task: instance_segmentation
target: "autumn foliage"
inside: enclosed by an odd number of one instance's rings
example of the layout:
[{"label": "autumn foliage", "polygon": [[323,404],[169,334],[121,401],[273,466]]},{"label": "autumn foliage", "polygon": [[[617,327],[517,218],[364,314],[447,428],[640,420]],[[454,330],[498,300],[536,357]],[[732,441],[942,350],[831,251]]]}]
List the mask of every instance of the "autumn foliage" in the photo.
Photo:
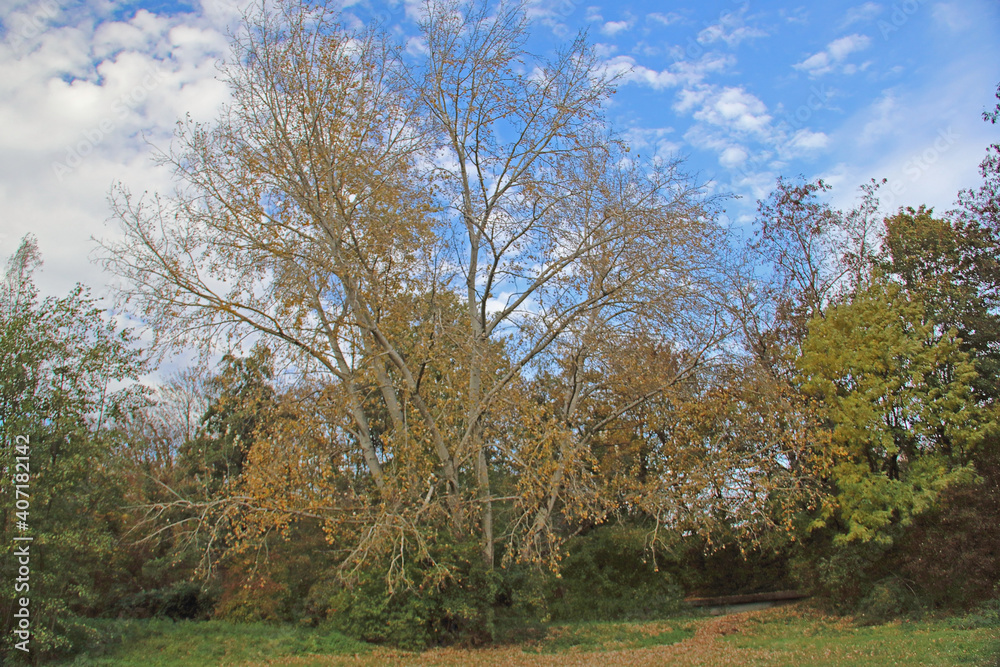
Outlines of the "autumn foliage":
[{"label": "autumn foliage", "polygon": [[[428,1],[421,25],[424,55],[407,54],[379,29],[345,27],[333,11],[285,0],[261,5],[248,14],[224,70],[233,101],[211,125],[181,121],[173,147],[159,156],[178,182],[174,195],[135,195],[120,184],[111,200],[123,236],[102,246],[104,265],[121,277],[118,307],[133,311],[151,329],[153,354],[198,350],[202,364],[154,389],[110,390],[146,368],[131,333],[105,324],[82,288],[63,300],[37,301],[30,278],[37,258],[30,242],[12,259],[2,297],[3,429],[7,438],[15,414],[58,414],[34,423],[44,456],[37,483],[52,483],[46,538],[64,567],[44,583],[52,619],[102,613],[329,624],[363,639],[411,647],[442,643],[488,644],[555,618],[653,617],[676,610],[684,593],[721,594],[797,585],[873,617],[989,598],[1000,558],[983,531],[997,523],[998,232],[994,212],[995,161],[984,161],[985,189],[964,194],[959,211],[880,210],[876,180],[862,187],[858,205],[844,212],[825,202],[828,184],[782,180],[760,205],[753,238],[742,239],[718,223],[719,203],[676,162],[633,156],[602,112],[616,85],[583,36],[546,59],[527,52],[525,3]],[[72,627],[53,620],[46,651],[68,648]],[[1,496],[5,531],[14,524],[11,499]],[[91,567],[98,557],[113,564],[104,574]]]}]

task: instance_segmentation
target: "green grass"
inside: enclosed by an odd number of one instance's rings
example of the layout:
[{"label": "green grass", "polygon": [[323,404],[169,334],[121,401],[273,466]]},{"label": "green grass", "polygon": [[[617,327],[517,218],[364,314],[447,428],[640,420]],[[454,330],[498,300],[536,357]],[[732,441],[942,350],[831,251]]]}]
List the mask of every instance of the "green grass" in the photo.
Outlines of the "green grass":
[{"label": "green grass", "polygon": [[[1000,667],[1000,623],[992,608],[959,617],[896,622],[870,626],[858,625],[850,619],[827,616],[805,606],[793,606],[756,613],[733,615],[720,618],[689,616],[642,622],[588,622],[548,626],[545,636],[496,649],[500,652],[457,651],[470,664],[515,664],[519,655],[553,656],[567,653],[567,660],[582,652],[621,651],[667,646],[691,639],[692,643],[670,664],[704,664],[697,656],[727,655],[725,664],[781,666],[857,666],[920,665]],[[142,621],[92,621],[93,626],[109,639],[90,652],[62,665],[169,667],[262,664],[273,661],[297,665],[325,665],[339,662],[336,656],[364,655],[364,664],[424,664],[420,655],[372,647],[329,630],[276,625],[148,620]],[[628,653],[619,653],[616,664],[629,664]]]},{"label": "green grass", "polygon": [[841,666],[923,665],[1000,667],[1000,627],[966,618],[928,619],[917,621],[899,621],[873,626],[856,625],[849,620],[827,617],[812,611],[791,609],[786,612],[747,618],[739,633],[722,638],[728,643],[751,654],[761,654],[767,656],[746,664]]},{"label": "green grass", "polygon": [[146,667],[215,667],[221,665],[239,665],[254,661],[286,657],[314,655],[347,655],[368,653],[372,646],[346,637],[332,630],[307,628],[288,625],[240,624],[218,621],[204,621],[134,620],[130,621],[91,621],[105,640],[92,651],[57,664],[97,667],[131,665]]}]

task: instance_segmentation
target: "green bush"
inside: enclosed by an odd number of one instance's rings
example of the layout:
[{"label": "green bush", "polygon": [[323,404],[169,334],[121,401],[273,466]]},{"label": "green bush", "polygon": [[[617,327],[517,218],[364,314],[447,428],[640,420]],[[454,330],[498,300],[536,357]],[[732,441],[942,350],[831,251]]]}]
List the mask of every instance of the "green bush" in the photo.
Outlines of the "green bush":
[{"label": "green bush", "polygon": [[388,567],[370,567],[360,574],[358,581],[351,587],[340,587],[329,581],[313,590],[311,609],[322,611],[334,628],[350,636],[374,643],[384,643],[407,649],[415,650],[435,645],[482,645],[505,640],[516,635],[522,637],[533,628],[537,628],[543,605],[538,577],[525,567],[488,569],[474,543],[444,543],[430,549],[431,559],[408,558],[405,575],[408,584],[390,587],[386,574]]},{"label": "green bush", "polygon": [[168,586],[152,590],[138,592],[123,599],[119,604],[119,614],[132,618],[168,618],[173,620],[192,619],[203,619],[209,616],[215,603],[215,597],[196,582],[185,581],[174,583]]},{"label": "green bush", "polygon": [[563,561],[558,578],[551,585],[550,609],[553,620],[619,620],[661,617],[676,612],[679,608],[684,593],[673,576],[661,568],[646,548],[646,531],[637,527],[615,525],[598,527],[585,536],[573,539],[566,546],[567,555]]},{"label": "green bush", "polygon": [[873,625],[885,623],[891,620],[904,617],[914,617],[922,614],[923,608],[921,597],[911,584],[896,576],[889,576],[875,583],[857,605],[857,612],[860,620],[864,623]]},{"label": "green bush", "polygon": [[964,630],[968,630],[984,628],[1000,628],[1000,598],[981,603],[963,616],[950,619],[949,626],[955,629]]}]

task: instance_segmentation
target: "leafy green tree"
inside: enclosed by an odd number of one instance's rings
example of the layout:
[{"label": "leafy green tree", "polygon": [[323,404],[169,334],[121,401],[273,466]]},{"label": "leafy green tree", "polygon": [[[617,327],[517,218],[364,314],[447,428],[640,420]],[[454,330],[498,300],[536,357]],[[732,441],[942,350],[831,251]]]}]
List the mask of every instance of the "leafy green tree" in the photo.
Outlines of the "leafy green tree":
[{"label": "leafy green tree", "polygon": [[227,353],[221,363],[221,371],[206,382],[206,391],[214,397],[203,416],[197,435],[181,447],[179,462],[183,477],[188,481],[197,480],[209,496],[218,491],[227,481],[234,480],[242,473],[249,451],[256,437],[264,437],[267,423],[275,417],[277,394],[273,385],[274,373],[272,354],[266,346],[258,344],[246,358]]},{"label": "leafy green tree", "polygon": [[[26,656],[12,648],[15,598],[30,598],[31,660],[69,649],[82,631],[72,617],[102,612],[126,577],[120,541],[128,520],[121,508],[124,488],[117,452],[126,446],[115,425],[120,416],[137,402],[143,390],[133,382],[144,369],[142,353],[133,347],[134,336],[107,319],[86,288],[78,285],[67,297],[40,299],[31,278],[41,263],[35,241],[27,236],[9,263],[0,296],[0,435],[4,444],[0,459],[5,484],[0,489],[0,516],[3,534],[2,581],[12,583],[20,561],[12,557],[15,547],[30,546],[30,587],[17,593],[7,584],[0,595],[0,626],[3,632],[3,649],[13,658]],[[28,507],[18,506],[12,481],[16,473],[26,473]],[[15,450],[15,440],[28,443],[27,452]],[[31,542],[14,542],[14,535],[33,537]],[[27,454],[27,461],[15,457]]]},{"label": "leafy green tree", "polygon": [[935,218],[931,210],[922,208],[901,210],[886,220],[884,269],[899,282],[909,297],[922,303],[927,317],[940,331],[955,330],[961,350],[969,355],[978,375],[973,385],[979,399],[996,398],[998,389],[994,380],[1000,370],[1000,266],[997,260],[1000,242],[995,232],[971,220],[950,220]]},{"label": "leafy green tree", "polygon": [[972,389],[977,375],[969,354],[962,350],[955,328],[944,331],[927,317],[927,309],[921,301],[909,297],[898,284],[876,279],[869,287],[827,310],[824,316],[811,319],[799,363],[803,391],[822,400],[832,433],[834,465],[830,474],[836,489],[818,524],[837,524],[841,532],[835,541],[892,542],[892,527],[909,524],[914,516],[930,508],[943,487],[974,476],[969,464],[973,452],[994,425],[992,414],[977,405]]}]

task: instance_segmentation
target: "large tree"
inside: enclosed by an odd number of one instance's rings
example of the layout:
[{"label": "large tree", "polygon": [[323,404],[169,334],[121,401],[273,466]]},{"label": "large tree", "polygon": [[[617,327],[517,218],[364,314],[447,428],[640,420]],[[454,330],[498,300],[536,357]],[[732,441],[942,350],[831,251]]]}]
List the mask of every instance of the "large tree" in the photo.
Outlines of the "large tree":
[{"label": "large tree", "polygon": [[[513,498],[515,517],[502,537],[529,557],[537,554],[574,481],[589,471],[582,452],[597,432],[690,373],[722,332],[706,305],[714,296],[719,238],[710,203],[674,162],[644,162],[630,155],[604,122],[601,107],[613,90],[583,38],[548,60],[529,54],[524,45],[528,25],[523,2],[426,2],[420,27],[426,56],[415,63],[374,30],[353,31],[328,13],[291,1],[274,3],[249,16],[226,70],[234,101],[212,126],[181,123],[174,149],[162,157],[173,168],[180,187],[172,198],[136,198],[120,187],[113,201],[125,240],[107,244],[107,265],[123,277],[121,297],[134,303],[165,344],[206,346],[264,336],[297,373],[326,391],[331,437],[357,448],[370,486],[361,554],[380,544],[420,543],[420,522],[441,515],[454,535],[475,535],[486,563],[493,565],[495,544],[493,479],[500,468],[530,473],[537,486]],[[640,386],[621,389],[602,419],[583,420],[583,405],[603,386],[601,368],[613,360],[609,345],[676,345],[677,365],[648,367],[641,354],[620,357]],[[533,399],[525,381],[545,372],[558,379],[558,411]],[[533,432],[513,424],[548,423]]]}]

